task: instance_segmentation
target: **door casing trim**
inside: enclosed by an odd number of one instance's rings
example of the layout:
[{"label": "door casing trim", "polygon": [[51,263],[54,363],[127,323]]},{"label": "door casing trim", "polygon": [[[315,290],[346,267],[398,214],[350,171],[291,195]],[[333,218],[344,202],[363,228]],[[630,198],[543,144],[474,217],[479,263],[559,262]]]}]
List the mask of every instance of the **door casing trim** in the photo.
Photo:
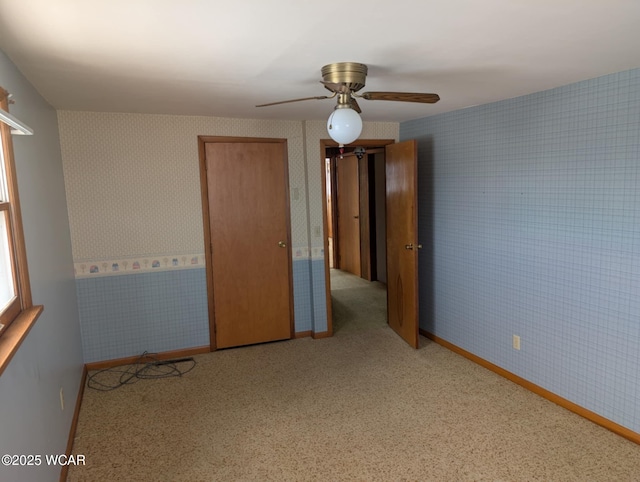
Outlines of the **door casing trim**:
[{"label": "door casing trim", "polygon": [[[327,201],[326,194],[326,174],[325,161],[327,148],[338,147],[338,143],[330,139],[320,139],[320,146],[321,168],[322,176],[321,183],[323,219],[323,238],[325,274],[325,297],[327,317],[327,327],[326,336],[333,336],[333,321],[331,301],[330,271],[328,253],[329,252],[327,235],[328,229]],[[348,145],[355,147],[361,146],[367,148],[382,148],[387,145],[396,143],[396,139],[359,139]]]}]

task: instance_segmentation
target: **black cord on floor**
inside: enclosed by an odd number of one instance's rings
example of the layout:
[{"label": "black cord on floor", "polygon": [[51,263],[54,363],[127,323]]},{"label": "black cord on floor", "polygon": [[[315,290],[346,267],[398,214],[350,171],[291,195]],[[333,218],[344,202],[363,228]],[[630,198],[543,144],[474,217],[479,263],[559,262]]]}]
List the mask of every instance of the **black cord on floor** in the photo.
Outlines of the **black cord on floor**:
[{"label": "black cord on floor", "polygon": [[[108,391],[113,390],[125,385],[134,383],[140,379],[159,379],[173,377],[179,377],[191,371],[196,365],[196,361],[192,358],[184,358],[177,360],[161,360],[156,357],[154,353],[150,353],[144,352],[136,361],[134,364],[118,367],[108,368],[98,371],[88,376],[87,385],[90,388],[102,391]],[[189,364],[186,369],[178,366],[184,363]]]}]

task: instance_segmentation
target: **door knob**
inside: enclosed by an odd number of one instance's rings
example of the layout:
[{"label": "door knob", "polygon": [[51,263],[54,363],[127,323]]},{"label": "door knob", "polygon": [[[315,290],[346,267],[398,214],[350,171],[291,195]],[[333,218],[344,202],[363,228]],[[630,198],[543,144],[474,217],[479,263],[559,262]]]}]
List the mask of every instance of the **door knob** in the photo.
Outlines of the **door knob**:
[{"label": "door knob", "polygon": [[418,249],[422,249],[422,245],[420,244],[418,244],[417,247]]},{"label": "door knob", "polygon": [[405,249],[409,250],[413,250],[413,244],[406,244],[405,247]]},{"label": "door knob", "polygon": [[282,248],[286,248],[287,245],[286,244],[284,241],[279,241],[278,244],[278,246]]}]

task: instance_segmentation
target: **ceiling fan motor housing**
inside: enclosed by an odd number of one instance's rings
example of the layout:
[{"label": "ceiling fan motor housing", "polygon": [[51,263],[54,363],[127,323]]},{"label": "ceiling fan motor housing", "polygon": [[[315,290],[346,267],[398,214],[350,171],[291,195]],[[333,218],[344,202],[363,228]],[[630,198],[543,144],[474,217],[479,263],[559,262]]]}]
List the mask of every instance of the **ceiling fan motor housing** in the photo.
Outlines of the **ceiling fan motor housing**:
[{"label": "ceiling fan motor housing", "polygon": [[332,93],[332,95],[316,96],[287,100],[258,105],[256,107],[263,107],[315,99],[320,100],[338,97],[337,110],[343,110],[352,109],[359,113],[361,112],[356,98],[362,98],[368,100],[399,101],[406,102],[431,103],[439,102],[440,98],[437,94],[429,93],[385,92],[368,92],[357,94],[365,85],[368,69],[367,65],[354,62],[341,62],[326,65],[321,69],[324,87]]},{"label": "ceiling fan motor housing", "polygon": [[325,65],[321,70],[324,82],[339,84],[343,84],[352,92],[356,92],[364,87],[368,70],[366,64],[351,62],[342,62]]}]

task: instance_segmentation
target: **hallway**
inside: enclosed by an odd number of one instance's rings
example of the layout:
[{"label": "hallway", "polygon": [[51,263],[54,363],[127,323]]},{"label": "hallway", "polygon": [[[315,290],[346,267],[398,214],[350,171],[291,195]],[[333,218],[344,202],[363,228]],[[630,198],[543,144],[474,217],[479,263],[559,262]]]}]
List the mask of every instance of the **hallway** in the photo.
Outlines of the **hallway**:
[{"label": "hallway", "polygon": [[387,325],[386,316],[387,303],[386,296],[386,286],[378,281],[370,282],[347,272],[336,269],[330,269],[331,281],[331,293],[333,316],[333,327],[334,333],[341,332],[358,332],[382,327]]}]

